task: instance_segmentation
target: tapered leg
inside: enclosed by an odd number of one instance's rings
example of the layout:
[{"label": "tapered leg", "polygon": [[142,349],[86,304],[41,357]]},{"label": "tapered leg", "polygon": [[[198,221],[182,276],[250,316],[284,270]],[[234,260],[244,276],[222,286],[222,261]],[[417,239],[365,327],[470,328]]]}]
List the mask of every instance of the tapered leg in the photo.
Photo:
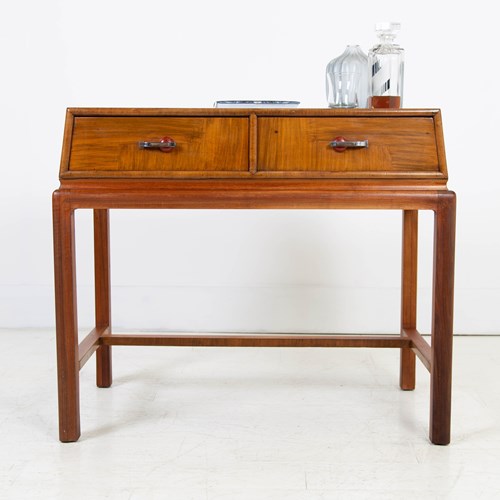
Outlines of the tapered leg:
[{"label": "tapered leg", "polygon": [[[95,315],[97,328],[111,328],[110,262],[109,243],[109,210],[105,209],[94,209],[94,255],[95,277]],[[102,345],[97,349],[96,356],[96,382],[98,387],[110,387],[112,383],[112,369],[111,346]]]},{"label": "tapered leg", "polygon": [[[403,217],[402,240],[403,241],[402,252],[402,266],[401,331],[403,335],[404,329],[416,329],[417,291],[417,266],[418,244],[418,210],[403,210]],[[404,390],[413,390],[415,387],[415,370],[416,360],[415,354],[411,348],[402,348],[400,356],[400,387]]]},{"label": "tapered leg", "polygon": [[435,215],[433,290],[432,339],[431,388],[430,421],[430,439],[435,444],[447,445],[450,441],[452,350],[453,328],[454,276],[456,198],[453,192],[439,194],[438,206]]},{"label": "tapered leg", "polygon": [[77,441],[80,435],[79,394],[79,368],[76,293],[75,248],[74,211],[65,202],[60,192],[56,191],[53,196],[54,261],[57,353],[59,417],[59,430],[60,440],[64,442]]}]

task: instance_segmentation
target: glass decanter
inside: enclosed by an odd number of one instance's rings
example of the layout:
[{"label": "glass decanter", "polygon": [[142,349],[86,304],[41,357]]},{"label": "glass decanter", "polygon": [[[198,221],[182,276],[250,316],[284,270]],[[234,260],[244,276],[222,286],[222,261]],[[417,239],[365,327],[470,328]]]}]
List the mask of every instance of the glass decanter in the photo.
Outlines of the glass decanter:
[{"label": "glass decanter", "polygon": [[379,38],[379,42],[368,52],[368,59],[369,69],[371,73],[370,84],[370,94],[369,105],[373,108],[402,108],[403,94],[404,64],[404,50],[398,45],[393,42],[400,29],[400,23],[390,23],[377,23],[375,29]]},{"label": "glass decanter", "polygon": [[348,45],[343,53],[328,64],[326,70],[326,86],[327,100],[329,107],[336,108],[366,108],[368,105],[368,68],[367,57],[358,45]]}]

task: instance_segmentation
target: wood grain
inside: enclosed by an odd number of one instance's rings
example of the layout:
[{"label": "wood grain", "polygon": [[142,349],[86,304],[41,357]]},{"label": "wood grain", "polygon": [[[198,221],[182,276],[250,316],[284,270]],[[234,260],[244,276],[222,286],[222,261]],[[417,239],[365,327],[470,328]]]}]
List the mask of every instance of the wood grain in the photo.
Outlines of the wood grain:
[{"label": "wood grain", "polygon": [[[95,322],[97,331],[111,333],[111,290],[110,267],[110,246],[109,223],[109,210],[101,209],[99,210],[94,210],[94,268],[95,274],[94,278],[95,286]],[[96,358],[96,382],[98,387],[110,387],[112,383],[112,359],[111,346],[101,346],[97,349]]]},{"label": "wood grain", "polygon": [[[60,179],[175,178],[273,178],[352,179],[387,180],[410,179],[421,183],[431,181],[445,185],[447,177],[446,162],[442,151],[443,139],[439,110],[350,110],[302,109],[278,110],[207,109],[203,110],[155,109],[68,109],[64,144],[60,173]],[[368,139],[368,148],[337,153],[328,145],[338,134],[350,139]],[[165,136],[170,136],[179,144],[170,154],[157,150],[142,150],[138,148],[139,141],[158,141]]]},{"label": "wood grain", "polygon": [[260,335],[250,334],[241,335],[233,334],[223,334],[219,335],[209,334],[119,334],[103,335],[100,340],[103,345],[154,346],[194,346],[217,347],[351,347],[367,347],[382,348],[411,347],[411,341],[396,335],[329,335],[267,334]]},{"label": "wood grain", "polygon": [[[287,117],[261,117],[258,121],[258,171],[282,171],[370,172],[373,176],[399,172],[439,172],[439,168],[433,118],[383,117],[333,117],[309,118]],[[329,144],[338,136],[342,136],[351,141],[368,141],[368,148],[348,149],[342,152],[335,151]]]},{"label": "wood grain", "polygon": [[[182,117],[157,117],[149,118],[127,117],[75,117],[69,171],[120,172],[124,173],[150,171],[160,172],[237,171],[249,171],[249,128],[248,119],[233,117],[218,118]],[[140,149],[138,145],[141,141],[159,142],[164,136],[170,136],[178,145],[170,152],[164,152],[158,149]]]},{"label": "wood grain", "polygon": [[56,326],[59,415],[59,437],[62,442],[70,442],[78,440],[81,432],[80,427],[79,377],[80,361],[78,339],[76,284],[75,233],[74,210],[70,208],[61,192],[56,191],[53,195],[54,266],[55,280]]},{"label": "wood grain", "polygon": [[[401,335],[405,336],[408,329],[416,329],[417,313],[417,281],[418,259],[418,210],[403,210],[402,238],[402,273],[401,296]],[[410,349],[405,348],[401,350],[400,359],[400,387],[404,390],[413,390],[415,386],[416,366],[415,353]]]},{"label": "wood grain", "polygon": [[430,438],[433,443],[444,445],[449,444],[450,438],[452,365],[454,286],[455,240],[456,196],[452,191],[439,194],[439,203],[435,215],[434,256],[433,283],[432,342],[431,383],[430,426]]}]

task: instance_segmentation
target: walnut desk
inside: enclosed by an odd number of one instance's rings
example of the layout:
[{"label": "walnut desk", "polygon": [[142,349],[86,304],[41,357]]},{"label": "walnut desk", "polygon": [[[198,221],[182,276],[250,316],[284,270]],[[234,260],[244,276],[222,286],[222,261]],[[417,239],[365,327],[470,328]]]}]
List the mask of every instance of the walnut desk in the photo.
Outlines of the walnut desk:
[{"label": "walnut desk", "polygon": [[[53,196],[56,322],[60,441],[77,441],[80,435],[79,398],[79,370],[95,352],[97,367],[97,386],[108,387],[112,384],[111,349],[113,345],[202,346],[389,347],[401,349],[400,388],[411,391],[415,386],[415,356],[422,361],[431,374],[429,439],[437,445],[450,443],[451,381],[456,195],[447,189],[447,172],[440,110],[216,109],[69,109],[67,113],[59,185]],[[402,252],[401,333],[394,335],[302,335],[294,334],[242,335],[142,335],[113,333],[111,328],[110,297],[109,209],[386,209],[402,211]],[[82,341],[78,341],[74,212],[78,209],[94,210],[95,327]],[[434,211],[433,307],[430,346],[418,331],[416,326],[418,210]]]}]

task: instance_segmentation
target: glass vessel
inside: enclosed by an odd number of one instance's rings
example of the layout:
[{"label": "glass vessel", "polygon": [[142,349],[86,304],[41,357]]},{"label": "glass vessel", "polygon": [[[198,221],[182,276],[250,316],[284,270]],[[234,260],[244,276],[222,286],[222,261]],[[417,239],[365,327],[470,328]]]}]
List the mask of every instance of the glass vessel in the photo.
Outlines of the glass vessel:
[{"label": "glass vessel", "polygon": [[371,74],[370,83],[370,94],[369,105],[373,108],[402,108],[403,94],[404,62],[404,50],[398,45],[393,42],[400,29],[400,23],[390,23],[377,23],[375,29],[379,38],[379,42],[368,52],[368,63]]},{"label": "glass vessel", "polygon": [[326,89],[328,105],[333,108],[366,108],[368,105],[368,68],[367,57],[358,45],[348,45],[343,53],[328,64],[326,70]]}]

